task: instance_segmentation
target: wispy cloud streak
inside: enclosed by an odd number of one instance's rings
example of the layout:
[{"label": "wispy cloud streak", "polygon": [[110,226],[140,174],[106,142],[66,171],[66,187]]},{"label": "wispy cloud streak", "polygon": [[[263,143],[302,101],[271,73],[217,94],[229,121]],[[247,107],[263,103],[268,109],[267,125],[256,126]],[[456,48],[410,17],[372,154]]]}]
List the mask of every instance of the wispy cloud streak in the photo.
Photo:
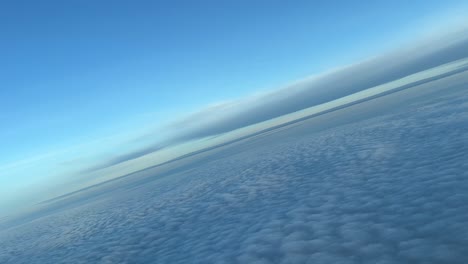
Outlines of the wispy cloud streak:
[{"label": "wispy cloud streak", "polygon": [[403,49],[315,77],[309,78],[270,93],[242,100],[216,105],[202,110],[172,124],[169,129],[175,130],[175,135],[171,140],[175,142],[179,142],[211,136],[223,133],[317,105],[321,104],[385,83],[456,60],[468,57],[468,31],[465,30],[441,39],[436,40],[432,39],[409,48]]},{"label": "wispy cloud streak", "polygon": [[83,171],[90,172],[108,167],[143,156],[170,146],[193,140],[225,133],[241,128],[314,106],[322,104],[386,83],[450,62],[468,57],[468,30],[464,29],[443,37],[433,37],[410,47],[405,47],[398,50],[329,72],[317,76],[313,76],[268,93],[259,94],[238,100],[217,103],[193,113],[166,126],[164,133],[170,135],[163,140],[139,149],[116,156]]}]

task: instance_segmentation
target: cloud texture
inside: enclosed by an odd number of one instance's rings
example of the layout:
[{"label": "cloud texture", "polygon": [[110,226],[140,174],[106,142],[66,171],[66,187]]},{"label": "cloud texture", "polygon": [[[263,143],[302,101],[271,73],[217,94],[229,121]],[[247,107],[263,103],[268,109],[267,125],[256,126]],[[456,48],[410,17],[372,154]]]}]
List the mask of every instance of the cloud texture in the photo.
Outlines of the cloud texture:
[{"label": "cloud texture", "polygon": [[[164,171],[150,171],[113,182],[77,196],[61,205],[61,209],[38,215],[21,225],[4,226],[0,234],[0,263],[284,263],[468,263],[468,192],[468,132],[468,105],[467,74],[463,74],[393,94],[318,117],[300,122],[276,132],[254,137],[222,149],[217,149],[203,157],[191,157],[183,162],[172,164]],[[364,118],[361,113],[376,113]],[[353,122],[337,122],[352,118]],[[324,125],[328,119],[334,125]]]}]

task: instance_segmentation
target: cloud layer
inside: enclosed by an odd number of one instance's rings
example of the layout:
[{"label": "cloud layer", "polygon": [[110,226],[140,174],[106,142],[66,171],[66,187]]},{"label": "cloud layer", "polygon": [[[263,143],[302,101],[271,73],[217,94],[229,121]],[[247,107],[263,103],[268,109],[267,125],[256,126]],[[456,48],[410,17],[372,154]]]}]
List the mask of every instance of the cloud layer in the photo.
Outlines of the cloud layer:
[{"label": "cloud layer", "polygon": [[[77,197],[53,212],[40,213],[28,222],[0,231],[0,263],[283,263],[468,263],[468,229],[468,167],[466,160],[468,153],[468,106],[467,77],[464,73],[417,88],[403,91],[298,123],[293,126],[265,135],[258,136],[216,151],[202,158],[192,157],[188,161],[173,164],[163,172],[150,171],[144,175],[134,175]],[[335,125],[323,125],[327,119]],[[361,113],[374,113],[363,118]]]},{"label": "cloud layer", "polygon": [[438,40],[431,39],[409,48],[403,49],[340,69],[332,72],[308,79],[270,93],[238,101],[223,103],[207,108],[173,124],[173,128],[176,135],[172,140],[177,142],[205,137],[223,133],[320,104],[336,99],[425,70],[450,62],[468,57],[468,31],[465,30]]},{"label": "cloud layer", "polygon": [[172,135],[162,141],[136,151],[122,154],[110,160],[105,161],[89,169],[93,170],[115,165],[124,161],[131,160],[153,152],[165,147],[183,142],[224,133],[310,107],[318,105],[382,84],[425,70],[450,62],[468,57],[468,30],[462,30],[455,33],[437,38],[427,39],[414,46],[408,47],[324,74],[306,79],[275,91],[238,100],[219,103],[208,107],[187,116],[166,127],[166,134]]}]

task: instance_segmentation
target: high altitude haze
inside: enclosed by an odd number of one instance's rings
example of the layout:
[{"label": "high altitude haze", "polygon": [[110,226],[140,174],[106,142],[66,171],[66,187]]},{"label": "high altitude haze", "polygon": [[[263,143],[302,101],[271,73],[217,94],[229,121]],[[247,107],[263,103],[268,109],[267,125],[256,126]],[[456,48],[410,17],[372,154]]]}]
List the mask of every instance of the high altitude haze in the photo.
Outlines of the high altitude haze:
[{"label": "high altitude haze", "polygon": [[[222,263],[237,264],[252,263],[309,264],[440,263],[463,264],[468,262],[468,191],[468,131],[468,57],[426,70],[325,103],[201,141],[205,148],[161,164],[37,204],[33,209],[18,215],[0,219],[0,263],[10,264],[101,263]],[[154,164],[159,152],[168,154],[169,148],[147,155]],[[124,162],[114,165],[122,173]]]},{"label": "high altitude haze", "polygon": [[[236,1],[231,3],[214,1],[38,1],[5,1],[0,6],[0,53],[2,60],[0,110],[0,214],[78,189],[173,158],[194,148],[190,144],[180,149],[167,151],[156,158],[145,159],[145,155],[170,145],[222,133],[296,111],[432,67],[465,56],[465,16],[467,7],[464,1],[384,1],[375,2],[327,1],[298,1],[287,5],[279,1]],[[390,69],[398,65],[400,58],[407,63],[405,67]],[[365,75],[372,70],[372,79]],[[339,83],[349,77],[347,84]]]},{"label": "high altitude haze", "polygon": [[321,264],[386,264],[391,263],[468,264],[468,3],[461,1],[249,1],[18,1],[0,3],[0,57],[3,63],[0,73],[0,264],[110,263]]}]

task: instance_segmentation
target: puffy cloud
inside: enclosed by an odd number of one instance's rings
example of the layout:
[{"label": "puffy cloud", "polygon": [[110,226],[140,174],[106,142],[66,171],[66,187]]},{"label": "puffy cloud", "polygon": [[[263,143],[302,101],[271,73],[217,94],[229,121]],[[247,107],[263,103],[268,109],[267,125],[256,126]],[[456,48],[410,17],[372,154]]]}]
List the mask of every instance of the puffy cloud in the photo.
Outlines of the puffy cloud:
[{"label": "puffy cloud", "polygon": [[[54,201],[21,224],[11,223],[0,231],[0,263],[324,263],[468,263],[468,229],[468,172],[466,159],[468,155],[467,74],[463,73],[425,86],[396,93],[331,113],[321,118],[307,119],[285,129],[251,138],[230,146],[205,153],[201,163],[196,155],[167,165],[165,170],[151,170],[103,184],[62,201]],[[348,122],[340,121],[370,110],[376,114]],[[335,123],[323,122],[331,118]]]}]

